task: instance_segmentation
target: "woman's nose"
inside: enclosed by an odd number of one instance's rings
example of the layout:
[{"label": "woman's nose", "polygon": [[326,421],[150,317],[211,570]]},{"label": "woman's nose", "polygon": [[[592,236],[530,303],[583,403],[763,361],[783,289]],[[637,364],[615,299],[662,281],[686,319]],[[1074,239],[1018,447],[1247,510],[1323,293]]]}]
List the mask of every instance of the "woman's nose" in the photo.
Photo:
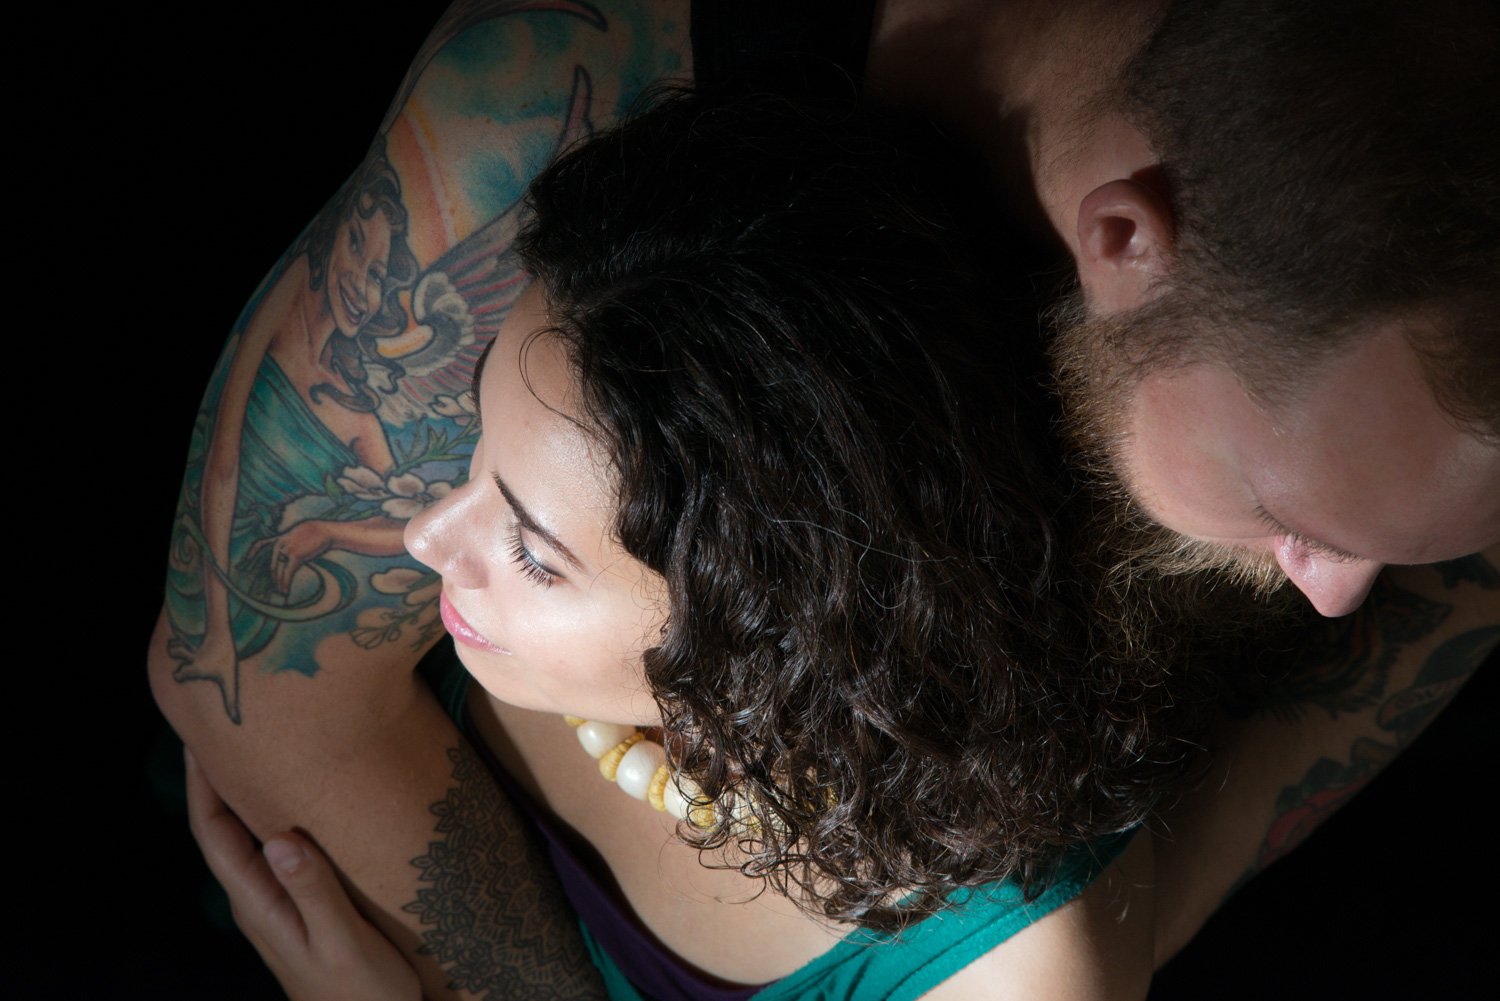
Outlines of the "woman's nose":
[{"label": "woman's nose", "polygon": [[470,481],[452,491],[445,497],[431,504],[408,522],[404,532],[404,545],[413,557],[441,575],[446,583],[465,588],[481,588],[487,580],[483,561],[472,544],[477,537],[474,530],[474,520],[480,516],[481,493],[473,489],[474,483]]},{"label": "woman's nose", "polygon": [[1301,591],[1320,614],[1331,618],[1346,615],[1357,609],[1368,594],[1384,564],[1370,560],[1332,557],[1308,550],[1292,542],[1277,547],[1276,560],[1291,582]]}]

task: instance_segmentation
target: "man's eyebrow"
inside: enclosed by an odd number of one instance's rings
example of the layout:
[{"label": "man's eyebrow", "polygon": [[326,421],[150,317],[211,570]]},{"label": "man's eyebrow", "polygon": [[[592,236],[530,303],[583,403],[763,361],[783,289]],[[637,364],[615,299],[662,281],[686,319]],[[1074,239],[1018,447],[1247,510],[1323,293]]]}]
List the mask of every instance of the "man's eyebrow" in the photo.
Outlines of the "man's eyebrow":
[{"label": "man's eyebrow", "polygon": [[539,537],[563,557],[573,568],[580,572],[587,572],[583,564],[557,536],[538,522],[519,500],[497,473],[492,473],[493,481],[513,511],[520,524],[530,532]]}]

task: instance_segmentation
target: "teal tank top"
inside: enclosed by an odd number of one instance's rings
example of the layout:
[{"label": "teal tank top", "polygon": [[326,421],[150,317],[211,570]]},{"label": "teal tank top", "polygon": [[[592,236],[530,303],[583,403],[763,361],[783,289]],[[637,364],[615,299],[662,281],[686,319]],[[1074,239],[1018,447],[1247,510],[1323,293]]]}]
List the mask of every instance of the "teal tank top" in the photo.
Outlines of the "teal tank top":
[{"label": "teal tank top", "polygon": [[[1007,881],[958,890],[948,898],[953,906],[913,925],[895,936],[862,929],[850,933],[830,950],[784,978],[755,990],[718,987],[705,982],[697,993],[689,983],[683,994],[682,976],[674,977],[674,993],[698,1000],[704,997],[751,998],[758,1001],[901,1001],[918,998],[1017,933],[1077,897],[1098,875],[1125,851],[1136,831],[1130,830],[1074,849],[1065,857],[1054,879],[1041,894],[1028,903],[1018,882]],[[446,640],[423,660],[422,671],[446,710],[469,736],[463,710],[469,679]],[[585,943],[602,975],[612,1001],[657,1001],[656,996],[642,993],[591,930],[586,920],[579,920]],[[649,944],[662,954],[646,964],[677,960],[652,940]],[[536,808],[517,803],[520,812],[528,814]],[[496,775],[508,787],[508,776]]]}]

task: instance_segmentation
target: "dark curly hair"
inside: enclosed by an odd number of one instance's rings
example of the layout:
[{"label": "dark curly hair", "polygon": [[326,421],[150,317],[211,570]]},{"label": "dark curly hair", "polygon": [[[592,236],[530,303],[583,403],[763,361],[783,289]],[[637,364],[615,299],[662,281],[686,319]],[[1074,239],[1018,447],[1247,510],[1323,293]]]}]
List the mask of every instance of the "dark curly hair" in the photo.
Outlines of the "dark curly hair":
[{"label": "dark curly hair", "polygon": [[670,608],[661,642],[645,654],[646,677],[662,710],[670,756],[718,802],[719,827],[696,840],[706,850],[734,842],[747,856],[740,869],[830,917],[890,929],[933,911],[954,888],[1014,877],[1038,893],[1068,847],[1138,824],[1190,755],[1183,735],[1200,702],[1180,696],[1165,665],[1091,583],[1095,556],[1073,544],[1071,489],[1052,447],[1032,299],[1005,291],[993,276],[1020,269],[981,250],[942,204],[945,189],[977,190],[930,134],[896,139],[850,108],[795,106],[775,97],[678,96],[572,150],[533,182],[520,256],[547,293],[550,325],[536,335],[560,338],[581,387],[582,415],[618,473],[617,534],[625,549],[667,580]]}]

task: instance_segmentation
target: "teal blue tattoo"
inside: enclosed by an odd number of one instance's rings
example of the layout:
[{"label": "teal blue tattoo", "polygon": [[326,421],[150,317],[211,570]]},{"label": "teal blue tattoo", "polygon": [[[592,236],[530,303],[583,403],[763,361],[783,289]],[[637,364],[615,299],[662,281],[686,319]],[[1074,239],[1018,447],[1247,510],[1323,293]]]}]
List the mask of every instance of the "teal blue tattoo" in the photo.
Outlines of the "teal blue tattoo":
[{"label": "teal blue tattoo", "polygon": [[[473,367],[527,282],[509,250],[520,224],[519,183],[512,175],[473,178],[474,189],[496,193],[498,207],[490,221],[430,262],[419,261],[408,244],[412,223],[403,180],[389,160],[381,137],[351,179],[305,232],[242,313],[213,377],[193,431],[169,562],[166,602],[175,680],[213,683],[231,722],[241,722],[243,662],[255,656],[269,670],[316,674],[322,645],[336,639],[364,650],[402,641],[419,650],[439,635],[437,578],[406,556],[402,539],[405,521],[461,483],[478,433],[470,391]],[[591,78],[580,65],[555,102],[533,102],[512,93],[495,98],[534,113],[546,141],[528,146],[526,173],[539,169],[557,149],[590,131]],[[471,32],[488,33],[500,15],[564,16],[591,31],[605,30],[601,14],[587,3],[542,1],[462,5],[477,19]],[[424,56],[433,66],[449,57],[446,49]]]}]

